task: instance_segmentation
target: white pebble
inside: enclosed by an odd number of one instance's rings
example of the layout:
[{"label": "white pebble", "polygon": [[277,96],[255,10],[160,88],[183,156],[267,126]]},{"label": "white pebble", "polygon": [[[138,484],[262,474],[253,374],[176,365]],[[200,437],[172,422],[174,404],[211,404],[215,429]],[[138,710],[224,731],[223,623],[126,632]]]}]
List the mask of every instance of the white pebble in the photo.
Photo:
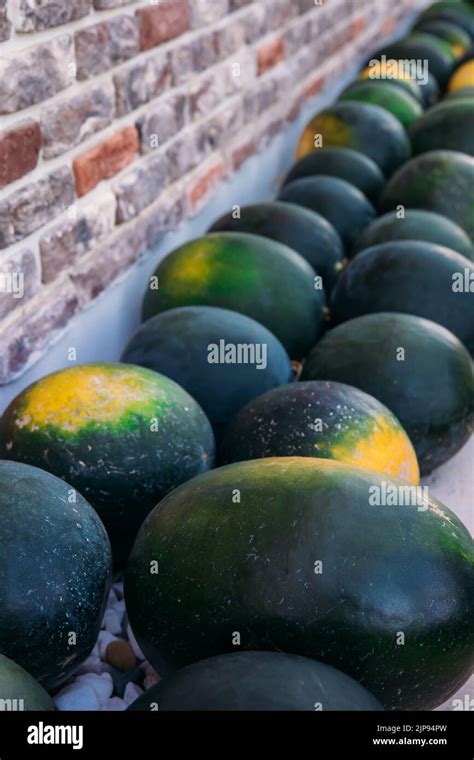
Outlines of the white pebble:
[{"label": "white pebble", "polygon": [[100,704],[95,691],[90,685],[78,683],[78,678],[75,682],[67,686],[56,695],[54,699],[56,706],[59,711],[70,711],[74,710],[83,711],[96,711],[100,710]]},{"label": "white pebble", "polygon": [[107,646],[113,641],[117,641],[118,638],[107,631],[100,631],[98,641],[100,657],[105,661],[105,657]]},{"label": "white pebble", "polygon": [[102,711],[124,711],[128,705],[123,700],[118,697],[114,697],[107,700],[102,707]]},{"label": "white pebble", "polygon": [[113,587],[110,590],[109,595],[107,601],[107,607],[110,607],[117,602],[118,599]]},{"label": "white pebble", "polygon": [[106,610],[102,623],[102,628],[112,634],[117,635],[121,633],[121,621],[119,617],[115,611],[111,608]]},{"label": "white pebble", "polygon": [[120,620],[121,621],[122,621],[125,614],[125,604],[124,600],[119,600],[112,605],[112,610],[116,613]]},{"label": "white pebble", "polygon": [[100,705],[104,704],[112,694],[113,690],[113,681],[111,675],[108,673],[103,673],[100,675],[93,673],[81,675],[76,679],[76,683],[81,685],[83,684],[88,686],[94,690]]},{"label": "white pebble", "polygon": [[85,660],[77,671],[77,675],[92,673],[101,674],[103,670],[103,664],[99,656],[92,655]]},{"label": "white pebble", "polygon": [[136,700],[144,691],[137,685],[132,682],[128,682],[126,686],[124,693],[123,700],[127,706]]},{"label": "white pebble", "polygon": [[131,646],[136,657],[141,660],[145,660],[145,657],[142,652],[138,645],[131,629],[130,625],[127,625],[127,637]]}]

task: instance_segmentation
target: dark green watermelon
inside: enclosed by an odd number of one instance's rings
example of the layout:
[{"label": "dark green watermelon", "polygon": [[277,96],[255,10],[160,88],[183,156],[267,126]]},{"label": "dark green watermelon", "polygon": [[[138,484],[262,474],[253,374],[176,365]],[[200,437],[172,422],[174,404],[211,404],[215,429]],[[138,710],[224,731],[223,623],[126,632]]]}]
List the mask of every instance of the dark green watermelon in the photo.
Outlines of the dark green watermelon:
[{"label": "dark green watermelon", "polygon": [[379,61],[374,58],[370,63],[359,75],[357,82],[361,81],[365,83],[377,85],[381,82],[394,87],[399,88],[415,97],[415,98],[423,107],[425,104],[425,99],[418,82],[405,73],[395,68],[392,63]]},{"label": "dark green watermelon", "polygon": [[245,314],[268,328],[282,343],[292,359],[301,359],[325,329],[324,311],[325,299],[324,292],[314,270],[301,256],[287,246],[257,235],[226,232],[213,233],[185,244],[168,255],[154,273],[144,298],[142,318],[147,319],[168,309],[192,305],[216,306]]},{"label": "dark green watermelon", "polygon": [[[125,598],[132,629],[144,654],[160,674],[205,658],[240,650],[271,650],[306,656],[336,666],[366,687],[388,709],[430,709],[442,703],[462,685],[471,673],[474,638],[474,561],[472,541],[468,531],[448,508],[403,481],[331,460],[294,457],[262,459],[218,468],[173,491],[148,517],[139,534],[128,564],[125,581]],[[159,562],[159,574],[150,574],[150,562]]]},{"label": "dark green watermelon", "polygon": [[471,358],[466,348],[453,334],[440,325],[417,316],[398,313],[376,313],[355,318],[332,329],[315,347],[306,360],[302,374],[302,380],[330,380],[353,385],[378,399],[394,413],[408,434],[415,448],[422,475],[427,474],[451,458],[470,437],[472,428],[474,383]]},{"label": "dark green watermelon", "polygon": [[401,206],[430,210],[446,216],[463,228],[470,238],[474,239],[474,199],[472,189],[474,185],[474,158],[457,151],[438,150],[422,154],[412,159],[393,176],[386,186],[381,199],[380,208],[383,213]]},{"label": "dark green watermelon", "polygon": [[[0,659],[0,700],[3,686],[8,698],[24,698],[30,709],[51,709],[51,705],[33,678],[49,690],[68,678],[89,655],[95,644],[100,630],[111,575],[111,553],[106,531],[95,511],[72,486],[44,471],[18,462],[0,461],[0,653],[15,662],[10,664]],[[19,672],[14,663],[25,669],[28,673]]]},{"label": "dark green watermelon", "polygon": [[152,687],[129,706],[129,711],[315,711],[332,711],[336,710],[353,711],[379,711],[383,709],[378,701],[364,688],[354,680],[332,667],[310,659],[278,652],[249,651],[216,656],[186,667]]},{"label": "dark green watermelon", "polygon": [[468,236],[461,227],[445,216],[434,212],[415,209],[406,209],[402,217],[397,211],[387,213],[380,217],[365,229],[355,245],[354,251],[357,252],[381,243],[400,240],[416,240],[428,242],[450,248],[455,251],[470,259],[474,259],[474,249]]},{"label": "dark green watermelon", "polygon": [[[410,36],[389,45],[380,50],[372,56],[372,60],[385,56],[389,60],[422,62],[427,64],[427,70],[435,79],[441,89],[445,88],[454,69],[455,60],[448,43],[431,35],[419,33],[415,33]],[[427,75],[425,70],[422,75]]]},{"label": "dark green watermelon", "polygon": [[430,19],[426,18],[420,21],[416,24],[415,29],[423,33],[427,33],[438,37],[449,43],[456,58],[461,58],[469,48],[471,43],[471,37],[462,27],[455,23],[450,22],[435,18]]},{"label": "dark green watermelon", "polygon": [[474,263],[448,248],[419,241],[393,241],[373,246],[358,254],[344,270],[332,295],[330,309],[333,325],[366,314],[377,312],[398,312],[417,315],[442,325],[455,335],[474,354]]},{"label": "dark green watermelon", "polygon": [[312,177],[306,177],[295,180],[282,188],[279,194],[279,200],[303,206],[319,213],[330,222],[340,235],[346,247],[348,253],[361,233],[376,217],[376,211],[370,202],[356,187],[345,181],[335,177],[321,175]]},{"label": "dark green watermelon", "polygon": [[417,99],[408,92],[400,88],[395,88],[390,84],[380,80],[378,83],[370,82],[356,81],[344,92],[340,98],[340,102],[352,101],[370,103],[377,105],[385,109],[394,115],[400,122],[405,129],[408,129],[413,123],[417,119],[423,114],[423,108]]},{"label": "dark green watermelon", "polygon": [[220,448],[220,460],[222,464],[261,458],[288,456],[313,457],[337,460],[401,478],[413,484],[419,484],[419,469],[415,453],[407,435],[394,415],[376,399],[353,387],[339,383],[311,381],[291,383],[269,391],[246,405],[233,419],[227,429]]},{"label": "dark green watermelon", "polygon": [[318,175],[334,176],[347,181],[356,187],[372,202],[376,202],[380,196],[385,183],[384,175],[374,161],[366,155],[355,150],[342,148],[325,148],[309,154],[295,163],[282,184],[286,185],[296,179]]},{"label": "dark green watermelon", "polygon": [[449,150],[458,151],[474,156],[474,99],[457,99],[446,101],[430,109],[412,125],[409,131],[413,154],[416,155],[430,151],[441,150]]},{"label": "dark green watermelon", "polygon": [[149,368],[169,377],[180,385],[200,404],[217,433],[243,405],[268,390],[291,380],[293,376],[291,362],[281,343],[263,326],[242,314],[214,307],[200,306],[190,306],[165,311],[144,323],[129,343],[122,357],[122,361]]},{"label": "dark green watermelon", "polygon": [[232,211],[223,216],[212,225],[209,232],[239,232],[255,234],[280,242],[302,255],[323,279],[324,288],[326,293],[330,292],[338,276],[344,256],[344,248],[339,235],[329,222],[322,216],[306,208],[293,204],[275,202],[271,203],[260,203],[241,207],[238,219]]},{"label": "dark green watermelon", "polygon": [[[351,148],[361,152],[372,158],[386,176],[389,176],[410,157],[410,145],[404,129],[399,120],[385,109],[369,103],[339,102],[313,117],[302,132],[296,151],[296,158],[299,159],[312,152],[330,147],[342,147]],[[315,146],[315,136],[323,144]]]},{"label": "dark green watermelon", "polygon": [[451,1],[453,0],[446,0],[444,1],[435,3],[422,12],[420,20],[431,19],[443,20],[454,23],[464,29],[474,41],[474,13],[472,9],[465,4]]},{"label": "dark green watermelon", "polygon": [[430,72],[426,80],[419,82],[425,108],[429,108],[437,103],[441,96],[441,90],[434,76]]},{"label": "dark green watermelon", "polygon": [[84,495],[103,519],[111,539],[115,564],[120,565],[125,562],[137,531],[146,515],[165,494],[184,481],[212,467],[214,455],[214,438],[210,424],[201,408],[186,392],[170,379],[149,370],[124,364],[97,363],[70,367],[42,378],[18,395],[10,404],[0,421],[0,456],[40,467],[64,479]]}]

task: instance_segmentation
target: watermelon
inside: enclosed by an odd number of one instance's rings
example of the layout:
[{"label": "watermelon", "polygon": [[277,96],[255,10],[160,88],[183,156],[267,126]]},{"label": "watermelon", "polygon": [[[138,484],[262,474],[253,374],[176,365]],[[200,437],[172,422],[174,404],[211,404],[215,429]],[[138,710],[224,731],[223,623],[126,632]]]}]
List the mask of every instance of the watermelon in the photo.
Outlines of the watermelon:
[{"label": "watermelon", "polygon": [[331,319],[334,325],[364,314],[378,312],[399,312],[418,315],[442,325],[452,332],[474,354],[474,263],[448,248],[420,241],[405,240],[382,243],[367,249],[356,256],[342,273],[331,299]]},{"label": "watermelon", "polygon": [[243,405],[252,399],[270,389],[290,381],[293,375],[290,359],[280,342],[264,327],[250,318],[236,312],[208,306],[191,306],[168,310],[146,321],[130,341],[122,357],[122,361],[152,369],[169,377],[181,386],[200,404],[217,433]]},{"label": "watermelon", "polygon": [[474,88],[474,60],[470,59],[461,65],[453,74],[448,84],[448,90],[451,92],[455,92],[467,88]]},{"label": "watermelon", "polygon": [[394,413],[408,434],[414,446],[422,475],[428,474],[453,456],[470,437],[472,426],[474,385],[471,358],[463,344],[447,329],[429,320],[413,315],[398,313],[376,313],[354,318],[332,329],[315,347],[309,355],[303,369],[302,380],[330,380],[353,385],[378,399]]},{"label": "watermelon", "polygon": [[[161,675],[208,657],[241,650],[279,651],[319,660],[341,669],[368,689],[388,709],[431,709],[452,695],[471,674],[474,637],[474,561],[472,540],[466,528],[448,508],[404,481],[332,460],[292,457],[240,462],[214,470],[175,490],[149,515],[138,536],[125,575],[125,596],[131,627],[144,654]],[[149,572],[152,562],[159,562],[159,574]]]},{"label": "watermelon", "polygon": [[387,213],[380,217],[367,227],[357,241],[354,250],[357,252],[381,243],[400,240],[416,240],[429,242],[449,248],[474,261],[474,251],[471,241],[463,229],[446,217],[433,212],[414,209],[407,209],[402,217],[397,211]]},{"label": "watermelon", "polygon": [[349,148],[325,148],[307,155],[294,164],[284,181],[285,185],[297,179],[318,175],[330,175],[349,182],[356,187],[373,203],[379,198],[385,183],[385,177],[375,162],[364,154]]},{"label": "watermelon", "polygon": [[324,217],[310,210],[294,204],[272,202],[274,203],[260,203],[242,207],[237,218],[232,211],[223,216],[212,225],[209,232],[239,232],[255,234],[277,241],[291,248],[302,256],[316,271],[323,279],[325,292],[329,293],[333,286],[341,269],[344,256],[344,248],[339,235]]},{"label": "watermelon", "polygon": [[124,563],[137,531],[146,515],[165,494],[184,481],[212,467],[214,454],[214,438],[210,424],[201,408],[186,392],[170,379],[144,368],[120,364],[99,363],[74,366],[46,376],[23,391],[13,400],[0,421],[0,456],[40,467],[67,481],[89,501],[103,519],[111,539],[115,562],[118,566]]},{"label": "watermelon", "polygon": [[99,635],[111,574],[111,551],[106,532],[96,512],[74,488],[49,473],[22,463],[2,460],[0,467],[0,653],[15,663],[0,661],[0,700],[3,687],[8,698],[22,698],[36,709],[51,709],[51,705],[33,678],[47,689],[55,688],[72,674],[89,655]]},{"label": "watermelon", "polygon": [[434,105],[439,101],[441,94],[441,90],[436,80],[431,73],[428,73],[426,81],[420,81],[420,87],[422,94],[425,108],[428,108]]},{"label": "watermelon", "polygon": [[31,676],[24,669],[0,653],[0,711],[55,711],[55,706],[47,691]]},{"label": "watermelon", "polygon": [[472,87],[467,87],[447,93],[444,98],[442,102],[448,102],[459,99],[467,99],[471,102],[474,97],[474,86]]},{"label": "watermelon", "polygon": [[474,40],[474,14],[473,9],[462,3],[455,3],[448,0],[435,3],[426,9],[421,15],[421,20],[430,19],[436,19],[451,22],[461,27],[469,34],[470,38]]},{"label": "watermelon", "polygon": [[219,307],[245,314],[264,325],[280,340],[292,359],[300,359],[324,331],[324,292],[314,270],[300,255],[283,244],[250,234],[226,232],[211,234],[185,244],[168,255],[154,273],[144,298],[143,318],[147,319],[168,309],[191,305],[206,305]]},{"label": "watermelon", "polygon": [[457,24],[434,18],[432,19],[423,19],[415,25],[415,30],[438,37],[449,43],[455,57],[459,58],[464,55],[469,48],[471,43],[470,35],[461,27]]},{"label": "watermelon", "polygon": [[357,81],[361,81],[367,84],[372,84],[376,85],[382,83],[399,88],[415,97],[421,105],[425,105],[425,99],[419,83],[408,74],[389,62],[385,62],[373,59],[367,67],[360,73]]},{"label": "watermelon", "polygon": [[394,115],[401,123],[404,128],[408,129],[414,121],[423,114],[423,109],[418,100],[408,92],[400,88],[395,88],[390,84],[382,81],[376,82],[365,82],[357,81],[342,94],[340,102],[352,101],[370,103],[385,109]]},{"label": "watermelon", "polygon": [[[390,60],[403,61],[417,61],[427,65],[427,70],[435,79],[441,89],[445,88],[454,69],[455,59],[448,43],[432,35],[416,33],[410,36],[389,45],[380,50],[372,56],[372,60],[379,59],[383,56]],[[427,75],[425,69],[422,77]]]},{"label": "watermelon", "polygon": [[315,116],[306,126],[300,138],[295,157],[299,159],[318,149],[315,145],[315,136],[321,136],[322,148],[333,147],[346,147],[355,149],[371,157],[386,176],[389,176],[410,157],[410,146],[405,131],[399,121],[385,109],[369,103],[339,102]]},{"label": "watermelon", "polygon": [[267,457],[295,456],[334,459],[398,477],[415,484],[419,484],[419,471],[415,452],[404,430],[391,412],[374,398],[353,387],[339,383],[309,381],[289,384],[274,389],[253,400],[237,414],[227,429],[220,450],[220,460],[222,464]]},{"label": "watermelon", "polygon": [[416,28],[407,39],[413,41],[421,42],[432,45],[436,49],[445,54],[452,62],[452,70],[461,57],[465,54],[465,49],[460,50],[457,52],[453,50],[453,46],[445,39],[439,35],[433,34]]},{"label": "watermelon", "polygon": [[379,711],[383,709],[378,701],[357,682],[334,668],[307,658],[276,652],[249,651],[231,653],[210,658],[186,667],[152,687],[130,705],[128,711],[321,711],[343,710],[348,711]]},{"label": "watermelon", "polygon": [[440,150],[425,153],[412,159],[393,176],[385,188],[381,199],[380,208],[383,213],[401,206],[430,210],[446,216],[463,228],[470,238],[474,239],[474,199],[472,191],[474,184],[474,159],[466,154],[455,151]]},{"label": "watermelon", "polygon": [[305,177],[289,183],[282,188],[279,195],[279,200],[303,206],[319,213],[330,222],[340,235],[347,251],[351,249],[365,227],[369,225],[376,217],[376,211],[368,199],[354,186],[344,180],[324,175]]},{"label": "watermelon", "polygon": [[430,151],[447,149],[446,150],[458,151],[474,156],[474,99],[445,101],[430,109],[412,125],[409,131],[413,154],[416,155]]}]

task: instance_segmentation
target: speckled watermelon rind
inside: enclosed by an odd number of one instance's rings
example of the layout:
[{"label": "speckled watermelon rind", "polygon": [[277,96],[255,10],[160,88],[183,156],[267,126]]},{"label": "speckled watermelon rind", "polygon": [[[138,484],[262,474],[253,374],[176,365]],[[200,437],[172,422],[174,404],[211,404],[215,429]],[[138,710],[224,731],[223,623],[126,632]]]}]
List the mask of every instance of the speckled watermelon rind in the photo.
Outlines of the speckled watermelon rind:
[{"label": "speckled watermelon rind", "polygon": [[[125,579],[125,597],[132,629],[145,655],[161,674],[204,658],[236,650],[232,632],[240,632],[240,650],[272,650],[289,652],[333,664],[360,682],[389,709],[431,709],[444,701],[463,684],[471,673],[474,630],[473,548],[470,534],[454,514],[436,500],[423,498],[421,508],[407,504],[389,505],[382,495],[389,486],[399,495],[406,482],[330,460],[301,458],[275,458],[239,463],[214,470],[177,489],[146,519],[132,552]],[[160,560],[160,576],[149,575],[150,560]],[[405,633],[404,646],[397,646],[397,635]]]},{"label": "speckled watermelon rind", "polygon": [[22,667],[45,688],[52,689],[67,679],[89,655],[96,642],[101,626],[111,574],[111,549],[105,529],[97,514],[79,493],[70,485],[40,469],[16,462],[0,460],[0,652]]}]

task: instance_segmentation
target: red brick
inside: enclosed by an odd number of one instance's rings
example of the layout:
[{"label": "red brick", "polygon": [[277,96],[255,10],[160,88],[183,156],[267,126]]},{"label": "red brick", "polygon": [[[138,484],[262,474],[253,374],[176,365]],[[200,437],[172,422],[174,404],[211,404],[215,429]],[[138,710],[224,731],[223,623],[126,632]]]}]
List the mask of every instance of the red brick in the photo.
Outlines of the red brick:
[{"label": "red brick", "polygon": [[33,121],[25,121],[20,123],[13,128],[0,134],[0,187],[3,187],[28,173],[36,167],[41,146],[41,131],[38,123]]},{"label": "red brick", "polygon": [[388,18],[383,21],[382,28],[382,35],[385,36],[391,36],[393,33],[396,27],[396,23],[394,19],[392,18]]},{"label": "red brick", "polygon": [[102,180],[112,177],[131,163],[139,148],[139,142],[137,130],[133,127],[128,127],[121,130],[104,142],[75,159],[73,166],[77,195],[80,197],[86,194]]},{"label": "red brick", "polygon": [[318,75],[306,86],[304,93],[305,98],[309,98],[313,97],[324,88],[325,81],[324,76]]},{"label": "red brick", "polygon": [[304,96],[299,95],[290,106],[286,114],[286,120],[290,123],[294,121],[298,118],[302,108],[304,100]]},{"label": "red brick", "polygon": [[281,36],[266,43],[258,50],[257,61],[257,68],[258,76],[260,76],[268,70],[272,68],[282,61],[285,57],[285,42]]},{"label": "red brick", "polygon": [[350,29],[350,39],[355,40],[364,30],[366,25],[366,21],[365,16],[361,15],[356,18],[351,22]]},{"label": "red brick", "polygon": [[189,213],[192,215],[198,213],[219,182],[226,177],[226,167],[222,159],[216,159],[199,168],[190,179],[190,184],[186,192],[186,199]]},{"label": "red brick", "polygon": [[190,23],[189,8],[187,0],[166,0],[157,6],[141,9],[136,11],[136,16],[138,17],[140,25],[140,50],[147,50],[155,46],[179,36],[190,28]]}]

